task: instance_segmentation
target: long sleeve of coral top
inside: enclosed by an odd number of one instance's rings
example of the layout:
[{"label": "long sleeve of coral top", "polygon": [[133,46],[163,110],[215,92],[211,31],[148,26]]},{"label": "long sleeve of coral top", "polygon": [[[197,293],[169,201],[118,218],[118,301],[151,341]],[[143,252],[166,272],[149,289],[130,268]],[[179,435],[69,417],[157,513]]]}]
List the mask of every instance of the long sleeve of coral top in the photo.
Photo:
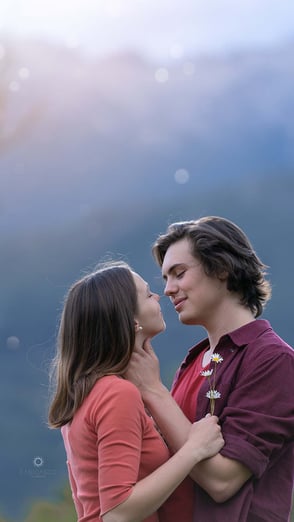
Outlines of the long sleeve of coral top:
[{"label": "long sleeve of coral top", "polygon": [[[107,376],[97,381],[91,392],[75,415],[73,421],[61,429],[66,450],[70,482],[79,522],[102,521],[102,515],[127,499],[131,493],[135,484],[169,459],[169,452],[164,442],[155,428],[152,419],[146,414],[141,397],[136,387],[130,382],[115,376]],[[165,521],[164,514],[155,513],[146,519],[150,522]]]}]

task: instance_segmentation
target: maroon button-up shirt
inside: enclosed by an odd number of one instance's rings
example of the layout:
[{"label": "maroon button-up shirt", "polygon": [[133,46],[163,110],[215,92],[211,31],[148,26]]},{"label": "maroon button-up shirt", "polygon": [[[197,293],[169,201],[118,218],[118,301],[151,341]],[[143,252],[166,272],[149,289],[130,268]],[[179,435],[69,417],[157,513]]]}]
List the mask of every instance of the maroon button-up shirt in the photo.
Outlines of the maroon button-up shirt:
[{"label": "maroon button-up shirt", "polygon": [[[216,389],[221,395],[215,402],[215,415],[219,416],[225,443],[221,453],[225,457],[240,461],[252,472],[252,476],[232,498],[223,503],[217,503],[201,488],[195,483],[195,522],[286,522],[289,518],[293,485],[294,465],[294,350],[277,335],[266,320],[256,320],[222,337],[215,350],[224,359],[216,368]],[[175,380],[184,372],[188,372],[190,363],[209,344],[206,338],[190,350],[176,375]],[[197,402],[196,421],[210,411],[206,393],[209,389],[208,378],[200,389]]]}]

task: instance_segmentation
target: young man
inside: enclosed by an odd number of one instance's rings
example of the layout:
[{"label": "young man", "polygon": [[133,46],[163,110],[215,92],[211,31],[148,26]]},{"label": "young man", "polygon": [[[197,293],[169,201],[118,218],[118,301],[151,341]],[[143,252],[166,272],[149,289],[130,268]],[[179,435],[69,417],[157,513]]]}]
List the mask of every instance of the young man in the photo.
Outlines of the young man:
[{"label": "young man", "polygon": [[200,325],[206,329],[208,337],[192,348],[175,376],[171,394],[160,380],[158,360],[148,342],[134,354],[127,376],[140,388],[145,404],[170,447],[175,451],[183,444],[192,422],[211,412],[218,416],[225,442],[224,448],[215,456],[197,465],[181,489],[185,516],[181,522],[192,520],[202,522],[287,522],[291,508],[294,461],[294,351],[272,329],[268,321],[258,319],[271,295],[270,285],[265,276],[265,266],[257,256],[245,234],[233,223],[220,217],[206,217],[199,220],[172,224],[168,228],[167,233],[159,237],[153,247],[153,254],[161,269],[165,284],[165,294],[170,297],[181,322],[188,325]]}]

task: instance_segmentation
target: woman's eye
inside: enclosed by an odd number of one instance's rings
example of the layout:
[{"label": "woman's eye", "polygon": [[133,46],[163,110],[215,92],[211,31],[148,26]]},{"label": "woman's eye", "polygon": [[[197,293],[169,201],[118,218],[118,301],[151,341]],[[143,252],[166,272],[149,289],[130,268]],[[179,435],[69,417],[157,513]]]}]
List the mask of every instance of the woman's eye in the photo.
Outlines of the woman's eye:
[{"label": "woman's eye", "polygon": [[178,278],[181,278],[185,273],[185,270],[182,271],[176,274],[177,279]]}]

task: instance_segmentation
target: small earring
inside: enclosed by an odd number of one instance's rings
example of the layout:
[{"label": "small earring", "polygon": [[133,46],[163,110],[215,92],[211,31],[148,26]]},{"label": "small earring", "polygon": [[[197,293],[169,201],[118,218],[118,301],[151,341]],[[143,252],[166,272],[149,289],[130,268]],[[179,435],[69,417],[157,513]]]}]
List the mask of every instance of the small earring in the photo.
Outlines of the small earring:
[{"label": "small earring", "polygon": [[138,326],[138,330],[141,331],[143,330],[143,327],[142,326]]}]

